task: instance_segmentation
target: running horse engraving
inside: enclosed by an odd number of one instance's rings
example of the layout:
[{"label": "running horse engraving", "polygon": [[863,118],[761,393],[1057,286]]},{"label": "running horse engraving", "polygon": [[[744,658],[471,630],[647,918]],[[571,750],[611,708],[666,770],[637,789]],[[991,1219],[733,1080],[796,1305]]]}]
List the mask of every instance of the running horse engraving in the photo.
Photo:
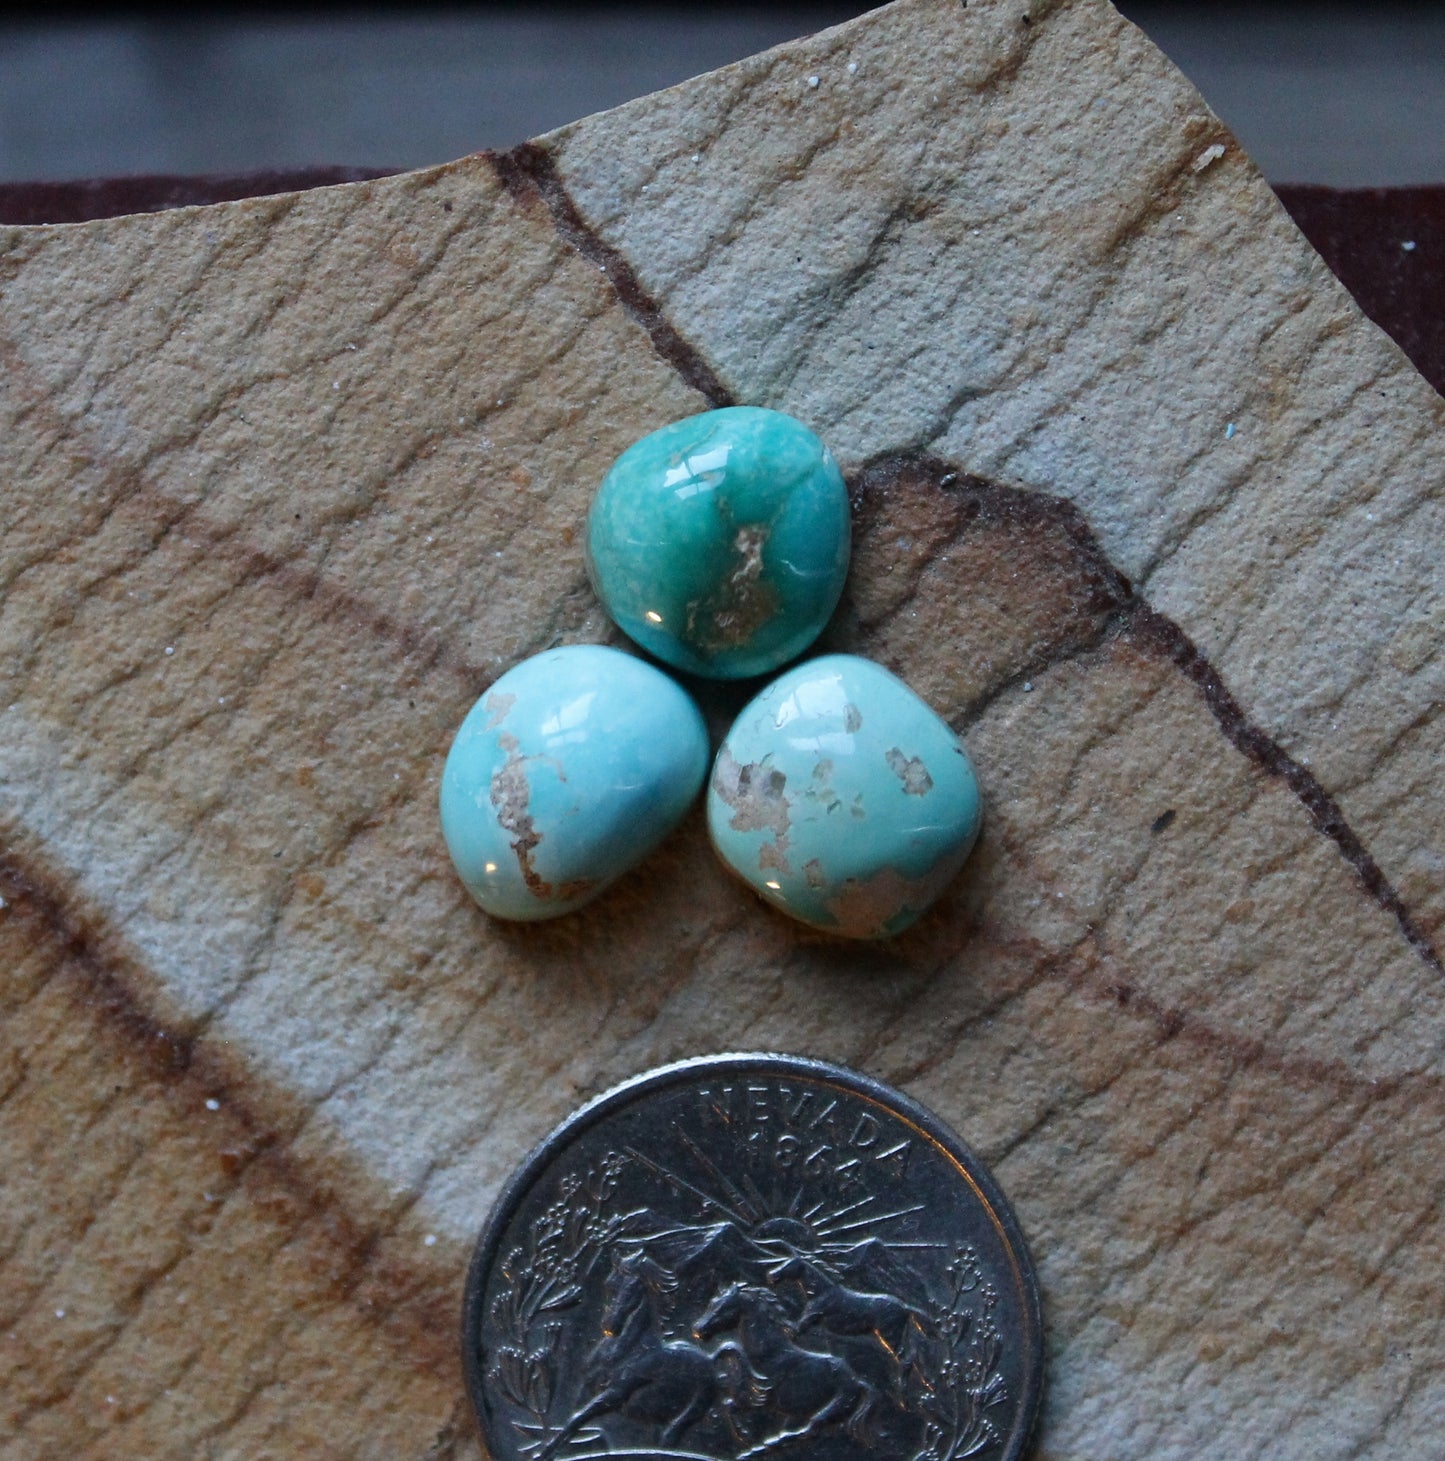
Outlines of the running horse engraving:
[{"label": "running horse engraving", "polygon": [[[587,1114],[582,1151],[564,1127],[542,1166],[513,1191],[483,1235],[467,1292],[467,1377],[492,1455],[500,1461],[951,1461],[1019,1453],[1037,1396],[1037,1299],[1025,1251],[1008,1243],[999,1210],[982,1202],[983,1180],[941,1135],[935,1156],[919,1147],[913,1179],[865,1154],[921,1142],[928,1125],[908,1107],[894,1120],[876,1093],[852,1110],[846,1071],[814,1081],[805,1071],[774,1087],[772,1076],[717,1089],[685,1065],[621,1090]],[[846,1172],[797,1156],[819,1122],[818,1152],[859,1132]],[[775,1057],[739,1056],[736,1061],[771,1071]]]},{"label": "running horse engraving", "polygon": [[808,1296],[794,1329],[800,1335],[816,1325],[836,1335],[873,1337],[901,1371],[912,1362],[916,1339],[922,1334],[923,1315],[895,1295],[851,1288],[817,1261],[795,1253],[774,1269],[769,1279],[776,1284],[794,1277],[802,1282]]},{"label": "running horse engraving", "polygon": [[583,1394],[600,1386],[538,1450],[538,1461],[548,1461],[591,1420],[608,1413],[619,1414],[661,1426],[661,1444],[673,1447],[686,1431],[719,1405],[731,1429],[734,1393],[725,1377],[727,1360],[736,1364],[742,1377],[754,1385],[762,1385],[739,1346],[728,1341],[710,1350],[688,1340],[664,1337],[657,1322],[658,1297],[676,1287],[677,1279],[639,1250],[616,1254],[608,1281],[608,1301],[602,1317],[603,1334],[586,1359],[583,1374]]},{"label": "running horse engraving", "polygon": [[807,1437],[838,1420],[852,1439],[861,1440],[864,1427],[880,1398],[878,1390],[860,1376],[846,1360],[827,1352],[807,1348],[795,1342],[795,1326],[781,1300],[770,1289],[738,1280],[721,1289],[694,1326],[694,1335],[702,1341],[730,1327],[737,1333],[749,1363],[766,1378],[768,1411],[779,1415],[785,1428],[743,1451],[738,1461],[747,1461],[783,1444]]}]

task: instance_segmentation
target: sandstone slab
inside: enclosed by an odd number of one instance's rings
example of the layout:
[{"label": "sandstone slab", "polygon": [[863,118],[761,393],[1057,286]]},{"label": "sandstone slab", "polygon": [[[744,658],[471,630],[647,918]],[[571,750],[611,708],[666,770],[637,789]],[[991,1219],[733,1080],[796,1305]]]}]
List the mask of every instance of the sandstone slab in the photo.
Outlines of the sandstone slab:
[{"label": "sandstone slab", "polygon": [[[1445,1419],[1441,1284],[1445,661],[1445,404],[1352,304],[1196,93],[1103,0],[907,0],[496,158],[299,194],[65,227],[0,229],[0,1457],[473,1456],[453,1347],[465,1250],[506,1171],[578,1098],[654,1062],[720,1048],[777,1047],[858,1064],[929,1102],[992,1162],[1030,1236],[1045,1284],[1053,1376],[1038,1447],[1042,1457],[1429,1456]],[[791,411],[833,445],[855,497],[855,569],[823,647],[881,659],[968,737],[989,813],[966,874],[912,931],[882,947],[843,946],[772,915],[715,865],[700,814],[590,909],[545,927],[491,924],[453,877],[435,820],[448,736],[492,679],[530,652],[612,635],[583,573],[581,526],[594,483],[629,442],[679,415],[732,401]]]}]

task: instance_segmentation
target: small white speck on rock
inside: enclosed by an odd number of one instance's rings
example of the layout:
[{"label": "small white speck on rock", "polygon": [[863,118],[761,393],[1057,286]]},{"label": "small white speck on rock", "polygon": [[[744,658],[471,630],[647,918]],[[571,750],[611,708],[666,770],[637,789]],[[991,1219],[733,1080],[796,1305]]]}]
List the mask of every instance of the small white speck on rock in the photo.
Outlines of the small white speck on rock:
[{"label": "small white speck on rock", "polygon": [[167,656],[172,656],[174,653],[174,646],[166,646],[163,653]]},{"label": "small white speck on rock", "polygon": [[215,1098],[208,1098],[205,1103],[206,1109],[213,1112],[220,1110],[220,1102]]},{"label": "small white speck on rock", "polygon": [[846,69],[849,75],[856,74],[858,68],[857,63],[850,61],[847,65]]},{"label": "small white speck on rock", "polygon": [[816,89],[820,84],[820,77],[816,75],[812,75],[807,78],[807,84],[810,89]]},{"label": "small white speck on rock", "polygon": [[1032,692],[1033,688],[1034,688],[1031,681],[1025,681],[1022,688],[1024,692]]},{"label": "small white speck on rock", "polygon": [[1409,252],[1414,251],[1417,246],[1414,240],[1402,241],[1401,247],[1404,251]]},{"label": "small white speck on rock", "polygon": [[63,1319],[66,1315],[66,1310],[62,1308],[55,1309],[55,1317],[58,1319]]},{"label": "small white speck on rock", "polygon": [[1236,424],[1231,421],[1226,426],[1225,436],[1227,440],[1232,439],[1236,433]]},{"label": "small white speck on rock", "polygon": [[697,153],[693,153],[690,160],[694,163],[700,162],[701,158],[701,154]]},{"label": "small white speck on rock", "polygon": [[437,1242],[437,1238],[435,1234],[430,1233],[424,1236],[423,1242],[425,1246],[430,1247],[435,1246]]}]

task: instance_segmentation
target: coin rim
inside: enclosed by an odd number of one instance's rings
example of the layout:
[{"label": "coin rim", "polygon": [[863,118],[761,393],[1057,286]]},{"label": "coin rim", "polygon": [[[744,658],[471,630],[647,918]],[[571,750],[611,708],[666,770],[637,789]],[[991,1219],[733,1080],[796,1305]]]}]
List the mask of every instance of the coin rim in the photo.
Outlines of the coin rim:
[{"label": "coin rim", "polygon": [[993,1221],[1014,1264],[1028,1333],[1025,1337],[1026,1363],[1018,1424],[999,1461],[1018,1461],[1028,1448],[1037,1424],[1045,1380],[1042,1301],[1037,1271],[1013,1209],[985,1164],[942,1118],[916,1100],[879,1079],[829,1061],[777,1052],[727,1052],[689,1058],[644,1071],[602,1092],[574,1110],[528,1153],[501,1189],[480,1232],[466,1276],[461,1313],[461,1358],[467,1392],[487,1453],[495,1458],[508,1453],[494,1445],[483,1402],[487,1389],[473,1335],[480,1335],[485,1284],[506,1230],[520,1204],[560,1150],[608,1114],[647,1093],[681,1082],[704,1069],[711,1071],[767,1069],[830,1081],[893,1109],[943,1149],[956,1163]]}]

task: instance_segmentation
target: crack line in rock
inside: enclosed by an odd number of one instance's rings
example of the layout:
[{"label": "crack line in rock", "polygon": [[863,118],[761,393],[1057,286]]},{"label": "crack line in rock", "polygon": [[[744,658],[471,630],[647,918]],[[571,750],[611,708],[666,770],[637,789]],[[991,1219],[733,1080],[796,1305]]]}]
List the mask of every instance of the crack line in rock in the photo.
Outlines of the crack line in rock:
[{"label": "crack line in rock", "polygon": [[1219,673],[1180,625],[1140,599],[1132,617],[1131,634],[1140,642],[1150,644],[1172,661],[1198,688],[1222,732],[1237,750],[1269,775],[1283,781],[1304,806],[1317,830],[1334,842],[1343,858],[1354,870],[1375,902],[1394,918],[1405,940],[1436,973],[1445,975],[1441,954],[1350,824],[1340,804],[1309,769],[1289,754],[1279,743],[1248,718]]},{"label": "crack line in rock", "polygon": [[524,207],[536,199],[547,209],[559,238],[602,272],[626,311],[647,332],[658,356],[671,365],[685,383],[704,397],[713,408],[736,404],[735,398],[703,356],[680,334],[645,287],[626,258],[588,225],[561,179],[551,153],[541,143],[526,142],[508,152],[486,154],[503,186]]},{"label": "crack line in rock", "polygon": [[[1067,500],[987,481],[966,473],[956,465],[932,456],[879,457],[860,475],[874,484],[901,482],[909,475],[940,491],[967,489],[981,500],[990,499],[1002,513],[1026,511],[1037,520],[1053,520],[1101,583],[1104,598],[1115,598],[1115,606],[1099,622],[1094,633],[1065,643],[1042,663],[1030,663],[1026,673],[1038,676],[1053,662],[1077,656],[1118,628],[1135,645],[1164,657],[1194,683],[1219,728],[1234,748],[1273,779],[1282,781],[1306,810],[1316,830],[1332,841],[1374,902],[1391,916],[1408,944],[1435,973],[1445,975],[1445,963],[1433,942],[1349,822],[1338,801],[1311,771],[1247,716],[1217,670],[1179,624],[1150,605],[1111,562],[1083,514]],[[969,709],[973,718],[1001,692],[995,690]]]}]

